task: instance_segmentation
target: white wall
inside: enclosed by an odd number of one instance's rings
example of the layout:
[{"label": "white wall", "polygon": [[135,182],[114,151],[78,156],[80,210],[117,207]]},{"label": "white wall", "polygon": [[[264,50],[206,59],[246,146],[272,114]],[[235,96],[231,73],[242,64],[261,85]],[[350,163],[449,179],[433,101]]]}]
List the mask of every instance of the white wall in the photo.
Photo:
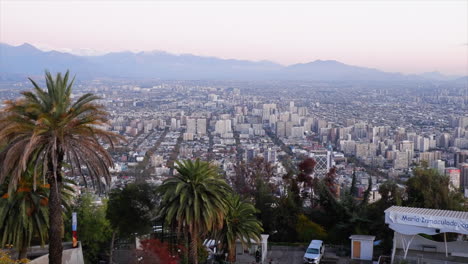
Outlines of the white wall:
[{"label": "white wall", "polygon": [[361,260],[372,260],[373,254],[373,241],[361,241]]}]

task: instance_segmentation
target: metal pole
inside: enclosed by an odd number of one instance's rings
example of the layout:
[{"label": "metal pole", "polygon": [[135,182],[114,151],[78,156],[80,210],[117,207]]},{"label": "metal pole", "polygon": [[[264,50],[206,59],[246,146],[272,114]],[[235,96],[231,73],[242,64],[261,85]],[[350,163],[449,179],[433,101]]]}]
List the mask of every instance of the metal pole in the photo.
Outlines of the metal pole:
[{"label": "metal pole", "polygon": [[447,246],[446,233],[444,233],[444,237],[445,251],[446,257],[448,257],[448,251]]},{"label": "metal pole", "polygon": [[396,249],[396,238],[397,240],[396,235],[398,234],[396,231],[394,232],[393,245],[391,259],[391,264],[395,263],[394,262],[395,253]]}]

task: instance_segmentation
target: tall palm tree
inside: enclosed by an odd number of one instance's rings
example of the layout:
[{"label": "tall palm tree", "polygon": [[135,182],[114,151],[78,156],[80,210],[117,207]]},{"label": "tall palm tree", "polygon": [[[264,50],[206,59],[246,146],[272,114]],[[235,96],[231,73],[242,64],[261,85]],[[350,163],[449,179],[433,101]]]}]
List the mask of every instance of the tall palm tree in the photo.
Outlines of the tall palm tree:
[{"label": "tall palm tree", "polygon": [[224,217],[228,206],[226,199],[231,190],[228,184],[220,176],[217,168],[207,162],[203,162],[198,159],[195,162],[188,160],[181,162],[176,162],[176,169],[178,174],[164,181],[159,190],[162,196],[160,216],[164,218],[167,222],[176,224],[179,232],[182,230],[188,234],[188,238],[190,242],[190,263],[198,264],[198,250],[200,239],[209,232],[222,227]]},{"label": "tall palm tree", "polygon": [[[34,190],[33,181],[33,169],[30,165],[20,181],[16,190],[10,194],[7,191],[8,186],[4,185],[0,193],[0,240],[2,245],[11,244],[17,248],[18,252],[18,259],[26,258],[27,250],[31,243],[32,239],[37,239],[43,247],[46,241],[49,226],[48,215],[48,198],[50,189],[48,184],[39,184]],[[69,208],[69,202],[71,201],[73,190],[72,186],[73,182],[67,179],[62,190],[62,204],[65,208]]]},{"label": "tall palm tree", "polygon": [[228,197],[228,210],[224,220],[223,228],[216,235],[222,243],[223,245],[227,246],[228,254],[228,261],[232,262],[236,262],[236,240],[239,240],[244,247],[250,244],[252,239],[258,243],[261,239],[260,235],[263,230],[261,222],[256,217],[257,210],[251,203],[241,200],[240,196],[235,194],[230,194]]},{"label": "tall palm tree", "polygon": [[49,263],[57,264],[61,263],[62,253],[63,222],[61,200],[61,191],[64,177],[62,168],[64,161],[71,165],[71,173],[84,175],[81,167],[86,167],[88,175],[99,189],[101,184],[99,178],[104,177],[106,181],[110,181],[109,168],[114,165],[111,156],[101,144],[101,140],[107,142],[112,146],[120,138],[115,134],[99,128],[107,123],[107,113],[102,106],[94,102],[99,98],[91,94],[85,94],[73,102],[71,96],[73,80],[69,81],[69,71],[63,77],[59,72],[54,79],[48,71],[45,76],[46,90],[41,89],[37,83],[30,79],[33,85],[33,92],[22,92],[22,98],[12,101],[6,101],[0,121],[0,141],[6,145],[0,153],[0,183],[4,183],[8,174],[9,178],[9,193],[16,188],[29,162],[34,160],[34,173],[33,177],[34,187],[41,176],[50,185],[49,202]]}]

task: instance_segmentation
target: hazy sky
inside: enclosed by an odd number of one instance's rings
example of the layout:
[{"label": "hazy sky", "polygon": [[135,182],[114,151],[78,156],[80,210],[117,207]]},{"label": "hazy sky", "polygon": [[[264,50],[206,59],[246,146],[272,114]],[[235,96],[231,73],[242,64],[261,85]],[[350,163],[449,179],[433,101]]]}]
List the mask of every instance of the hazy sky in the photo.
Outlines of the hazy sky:
[{"label": "hazy sky", "polygon": [[468,1],[334,1],[301,1],[297,2],[265,1],[207,1],[174,1],[170,2],[154,1],[21,1],[10,1],[0,0],[0,42],[16,45],[27,42],[45,49],[69,50],[79,54],[91,48],[89,52],[161,50],[173,53],[188,53],[226,58],[257,60],[269,60],[286,65],[320,59],[334,59],[348,64],[378,68],[387,71],[396,71],[408,73],[417,73],[436,70],[446,74],[468,74]]}]

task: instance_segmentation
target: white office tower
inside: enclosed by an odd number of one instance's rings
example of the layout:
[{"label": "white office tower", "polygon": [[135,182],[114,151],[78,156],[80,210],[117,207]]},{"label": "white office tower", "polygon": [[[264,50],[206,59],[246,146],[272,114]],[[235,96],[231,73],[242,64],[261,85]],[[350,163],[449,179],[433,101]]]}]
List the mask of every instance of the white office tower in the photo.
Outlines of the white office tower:
[{"label": "white office tower", "polygon": [[271,114],[276,114],[276,104],[263,104],[262,120],[267,121],[269,120]]},{"label": "white office tower", "polygon": [[196,132],[196,119],[190,118],[188,118],[187,121],[187,131],[185,132],[195,134]]},{"label": "white office tower", "polygon": [[304,125],[304,131],[308,132],[312,131],[313,119],[309,118],[307,118],[304,122],[303,127]]},{"label": "white office tower", "polygon": [[292,133],[293,123],[289,121],[287,123],[286,121],[285,136],[287,137],[291,137]]},{"label": "white office tower", "polygon": [[294,101],[292,101],[290,102],[289,111],[292,113],[296,113],[297,111],[297,107],[295,107]]},{"label": "white office tower", "polygon": [[400,151],[403,152],[409,152],[408,155],[408,163],[410,164],[412,159],[414,155],[414,143],[413,141],[405,140],[401,142],[400,143]]},{"label": "white office tower", "polygon": [[455,138],[459,138],[464,137],[465,133],[465,129],[461,127],[456,127],[455,130],[455,135],[454,133]]},{"label": "white office tower", "polygon": [[294,138],[304,138],[304,127],[300,126],[301,127],[292,127],[291,133],[291,137]]},{"label": "white office tower", "polygon": [[355,141],[350,139],[351,140],[340,140],[339,144],[340,146],[341,151],[345,153],[343,154],[350,155],[355,155],[356,153],[356,143]]},{"label": "white office tower", "polygon": [[403,151],[396,151],[395,154],[395,158],[393,162],[393,165],[394,169],[407,169],[409,164],[408,165],[408,160],[409,152],[407,151],[401,152]]},{"label": "white office tower", "polygon": [[440,175],[444,175],[445,171],[445,162],[441,160],[434,160],[430,162],[430,167],[437,170]]},{"label": "white office tower", "polygon": [[197,119],[197,126],[196,130],[197,134],[201,136],[206,135],[207,124],[206,119],[200,118],[201,119]]},{"label": "white office tower", "polygon": [[176,118],[171,118],[171,130],[173,131],[177,130],[178,126],[177,128],[177,122]]},{"label": "white office tower", "polygon": [[448,148],[450,143],[450,134],[446,133],[442,133],[444,134],[441,134],[438,140],[437,145],[438,147],[443,148]]},{"label": "white office tower", "polygon": [[268,162],[272,163],[276,162],[276,151],[271,149],[270,147],[269,149],[264,151],[263,155],[265,160]]},{"label": "white office tower", "polygon": [[286,135],[286,122],[280,121],[279,120],[276,124],[276,135],[279,137],[285,137]]},{"label": "white office tower", "polygon": [[293,114],[291,114],[291,123],[292,121],[294,125],[300,125],[300,121],[301,119],[299,115],[295,113]]},{"label": "white office tower", "polygon": [[458,122],[457,122],[458,127],[460,127],[464,129],[467,128],[468,124],[468,116],[463,116],[458,118]]},{"label": "white office tower", "polygon": [[269,120],[269,124],[271,125],[275,125],[277,121],[277,116],[275,114],[271,114],[273,115],[270,115]]},{"label": "white office tower", "polygon": [[215,125],[215,133],[222,134],[224,134],[232,132],[231,121],[231,120],[227,119],[229,120],[218,120]]},{"label": "white office tower", "polygon": [[425,152],[429,150],[430,148],[430,142],[429,138],[425,137],[420,137],[419,140],[419,151],[421,152]]}]

